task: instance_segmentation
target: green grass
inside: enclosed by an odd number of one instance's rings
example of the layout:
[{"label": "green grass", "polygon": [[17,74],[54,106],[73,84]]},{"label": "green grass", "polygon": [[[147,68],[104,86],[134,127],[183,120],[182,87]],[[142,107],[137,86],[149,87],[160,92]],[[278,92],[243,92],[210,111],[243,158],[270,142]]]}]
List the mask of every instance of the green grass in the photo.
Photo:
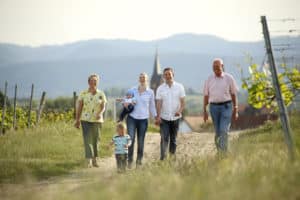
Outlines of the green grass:
[{"label": "green grass", "polygon": [[299,154],[300,146],[300,117],[292,117],[293,136],[295,144],[295,148],[296,158],[294,162],[290,162],[287,155],[287,148],[284,142],[283,135],[279,124],[270,122],[259,128],[244,133],[236,140],[231,144],[230,153],[225,157],[221,158],[218,156],[207,156],[190,160],[184,160],[175,163],[171,161],[157,162],[144,167],[140,170],[131,171],[123,175],[117,175],[108,180],[98,182],[80,188],[70,195],[63,196],[64,199],[81,199],[84,197],[88,199],[193,199],[220,199],[224,200],[241,199],[262,199],[266,200],[271,199],[300,199],[300,158]]},{"label": "green grass", "polygon": [[[242,133],[240,137],[231,143],[229,154],[225,157],[211,155],[183,160],[176,162],[169,160],[162,162],[158,161],[137,170],[130,171],[125,174],[115,174],[109,178],[101,179],[97,182],[80,186],[70,193],[65,193],[62,185],[60,193],[54,194],[53,199],[121,199],[125,200],[134,199],[206,199],[210,200],[255,199],[271,200],[276,199],[300,199],[300,122],[300,114],[291,117],[296,158],[293,163],[289,161],[286,147],[280,125],[276,123],[269,122],[262,127]],[[47,128],[47,133],[42,132],[45,128],[23,133],[10,133],[0,139],[1,157],[9,158],[8,154],[12,157],[16,156],[15,162],[19,164],[21,169],[16,166],[9,166],[20,171],[25,165],[31,173],[41,173],[42,177],[59,168],[65,174],[69,170],[80,166],[83,155],[82,140],[80,132],[67,125],[59,124]],[[68,152],[62,145],[68,145],[65,140],[69,141],[72,151]],[[110,132],[112,124],[107,123],[104,132]],[[110,134],[103,134],[102,145],[105,137],[112,138]],[[42,166],[48,168],[41,172]],[[64,162],[67,157],[70,162]],[[36,164],[37,161],[45,164]],[[18,160],[22,158],[29,161]],[[5,143],[5,148],[1,147]],[[21,145],[20,149],[16,148]]]},{"label": "green grass", "polygon": [[[70,173],[71,170],[78,168],[83,167],[84,163],[84,155],[83,142],[81,130],[74,128],[72,124],[60,122],[62,123],[48,124],[34,128],[15,131],[8,131],[5,135],[0,137],[0,182],[22,182],[27,180],[25,179],[42,179],[63,174]],[[103,157],[108,156],[112,154],[112,150],[109,145],[112,135],[114,132],[114,124],[111,122],[106,122],[104,125],[101,136],[100,149],[100,156]]]}]

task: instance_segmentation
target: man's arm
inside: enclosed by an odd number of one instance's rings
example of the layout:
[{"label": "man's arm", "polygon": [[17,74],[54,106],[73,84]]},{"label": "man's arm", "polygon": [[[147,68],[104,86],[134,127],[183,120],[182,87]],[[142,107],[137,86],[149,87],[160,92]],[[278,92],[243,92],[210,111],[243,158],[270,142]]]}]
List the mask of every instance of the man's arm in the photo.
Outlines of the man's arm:
[{"label": "man's arm", "polygon": [[161,112],[162,100],[161,99],[157,99],[156,102],[156,112],[157,110],[156,120],[155,124],[158,125],[161,123],[161,119],[160,116]]},{"label": "man's arm", "polygon": [[231,94],[232,101],[233,105],[233,112],[232,116],[234,120],[237,120],[238,118],[238,100],[236,95],[235,94]]},{"label": "man's arm", "polygon": [[209,95],[208,97],[208,95],[204,95],[203,104],[203,118],[205,123],[208,119],[208,114],[206,108],[208,104]]},{"label": "man's arm", "polygon": [[175,116],[180,116],[182,113],[185,107],[185,97],[181,97],[180,100],[180,106],[179,110],[175,113]]}]

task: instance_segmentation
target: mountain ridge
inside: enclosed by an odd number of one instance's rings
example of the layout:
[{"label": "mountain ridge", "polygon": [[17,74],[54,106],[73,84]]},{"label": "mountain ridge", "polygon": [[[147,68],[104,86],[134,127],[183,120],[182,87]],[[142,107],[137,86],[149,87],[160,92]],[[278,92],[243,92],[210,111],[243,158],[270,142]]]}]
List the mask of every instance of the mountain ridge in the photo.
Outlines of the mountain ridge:
[{"label": "mountain ridge", "polygon": [[[240,72],[236,65],[241,65],[245,71],[249,64],[246,60],[246,52],[253,57],[253,62],[260,64],[265,56],[264,41],[250,42],[233,42],[211,35],[203,35],[182,33],[168,37],[151,41],[142,41],[123,39],[94,39],[59,45],[49,45],[37,47],[29,47],[12,44],[6,44],[0,43],[0,84],[3,84],[6,79],[10,84],[29,85],[34,82],[41,89],[46,91],[50,97],[70,95],[74,91],[78,91],[87,87],[86,77],[91,73],[98,73],[102,78],[100,84],[100,88],[119,87],[127,88],[137,84],[137,79],[140,72],[146,72],[150,77],[153,70],[154,58],[156,50],[158,49],[159,57],[162,67],[173,66],[175,70],[175,78],[186,86],[198,90],[200,90],[206,77],[211,73],[211,61],[216,57],[220,57],[224,59],[226,71],[233,74],[240,81]],[[300,43],[300,37],[292,38],[280,37],[278,38],[273,38],[274,43],[284,42]],[[287,53],[296,55],[295,62],[299,63],[300,48],[299,47]]]}]

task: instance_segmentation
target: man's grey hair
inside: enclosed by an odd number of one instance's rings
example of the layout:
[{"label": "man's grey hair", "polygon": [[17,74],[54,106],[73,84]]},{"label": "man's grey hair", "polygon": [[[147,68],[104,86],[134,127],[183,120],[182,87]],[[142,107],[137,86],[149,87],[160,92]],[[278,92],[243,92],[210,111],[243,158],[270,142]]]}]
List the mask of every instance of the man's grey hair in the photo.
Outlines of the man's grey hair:
[{"label": "man's grey hair", "polygon": [[213,61],[213,63],[217,61],[219,61],[222,66],[223,64],[223,60],[220,58],[215,58]]}]

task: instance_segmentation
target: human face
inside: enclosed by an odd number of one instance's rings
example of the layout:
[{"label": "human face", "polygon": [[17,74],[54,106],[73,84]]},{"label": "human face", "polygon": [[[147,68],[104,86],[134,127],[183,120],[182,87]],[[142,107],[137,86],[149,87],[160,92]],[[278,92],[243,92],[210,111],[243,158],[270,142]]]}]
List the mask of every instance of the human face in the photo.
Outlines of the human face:
[{"label": "human face", "polygon": [[142,73],[143,74],[140,74],[139,78],[139,82],[142,84],[146,84],[147,80],[147,76],[146,75]]},{"label": "human face", "polygon": [[213,70],[216,76],[219,77],[222,75],[223,69],[223,64],[221,64],[221,62],[217,60],[218,61],[214,61],[213,64]]},{"label": "human face", "polygon": [[88,82],[89,86],[89,87],[95,89],[93,88],[97,88],[98,83],[98,79],[95,77],[91,77]]},{"label": "human face", "polygon": [[174,76],[172,70],[166,70],[163,75],[166,82],[168,83],[172,83],[173,81]]},{"label": "human face", "polygon": [[122,128],[117,128],[117,132],[119,136],[124,136],[125,132],[126,131]]}]

